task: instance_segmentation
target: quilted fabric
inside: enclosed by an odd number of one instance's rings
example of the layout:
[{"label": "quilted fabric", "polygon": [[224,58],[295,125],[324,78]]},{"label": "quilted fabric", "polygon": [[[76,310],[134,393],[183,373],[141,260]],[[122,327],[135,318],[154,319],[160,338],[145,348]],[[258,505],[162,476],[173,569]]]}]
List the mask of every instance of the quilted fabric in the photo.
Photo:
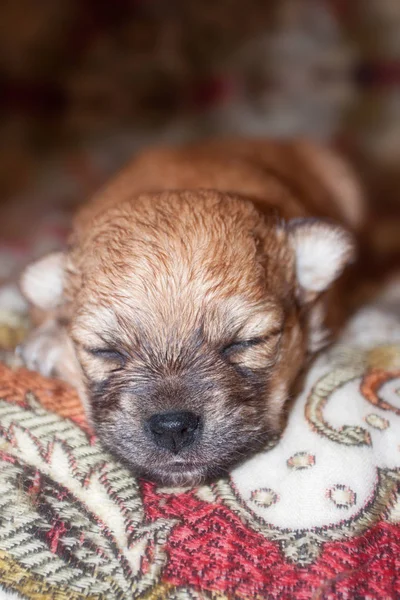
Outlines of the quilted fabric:
[{"label": "quilted fabric", "polygon": [[13,369],[3,364],[0,370],[0,597],[80,599],[168,598],[172,599],[337,598],[398,599],[400,593],[400,322],[398,289],[393,288],[374,306],[366,308],[353,319],[339,344],[317,360],[308,376],[303,393],[294,401],[286,429],[280,441],[235,469],[228,478],[194,489],[161,487],[138,479],[103,449],[87,425],[76,393],[65,385],[22,369]]}]

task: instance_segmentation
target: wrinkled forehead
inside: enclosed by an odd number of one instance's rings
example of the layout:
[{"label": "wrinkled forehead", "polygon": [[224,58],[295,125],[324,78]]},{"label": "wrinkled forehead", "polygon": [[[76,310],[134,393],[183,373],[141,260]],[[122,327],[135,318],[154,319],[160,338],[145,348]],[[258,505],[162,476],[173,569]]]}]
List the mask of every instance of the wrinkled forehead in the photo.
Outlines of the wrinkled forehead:
[{"label": "wrinkled forehead", "polygon": [[280,321],[279,303],[272,293],[268,293],[263,277],[255,262],[248,265],[250,272],[240,277],[240,265],[227,265],[223,263],[214,268],[212,261],[208,266],[202,262],[191,264],[174,255],[161,261],[154,257],[142,261],[129,260],[93,270],[80,292],[76,308],[75,327],[86,335],[92,335],[99,331],[110,339],[114,337],[130,345],[144,339],[158,346],[165,346],[172,340],[188,340],[201,333],[203,340],[212,342],[241,334],[246,337],[260,337],[272,321]]},{"label": "wrinkled forehead", "polygon": [[210,240],[197,235],[187,239],[162,236],[158,239],[143,238],[135,231],[131,239],[105,240],[86,249],[82,272],[82,297],[95,296],[101,304],[108,297],[133,309],[140,310],[144,304],[154,311],[162,310],[162,306],[170,306],[170,311],[174,308],[179,312],[193,304],[211,304],[219,299],[224,301],[235,296],[248,297],[249,302],[256,302],[262,297],[265,284],[265,272],[254,241],[251,237],[242,235],[242,240],[235,240],[226,234],[223,240],[217,239]]},{"label": "wrinkled forehead", "polygon": [[158,347],[167,345],[178,340],[190,342],[196,341],[216,342],[238,336],[245,338],[262,337],[269,327],[279,324],[282,318],[280,305],[272,295],[257,299],[252,294],[222,293],[206,286],[196,285],[174,289],[151,284],[141,287],[136,278],[132,279],[132,286],[106,289],[98,284],[96,294],[84,295],[84,299],[78,307],[74,321],[74,332],[96,343],[96,337],[102,336],[103,341],[117,341],[129,345],[133,343],[140,344],[144,339]]}]

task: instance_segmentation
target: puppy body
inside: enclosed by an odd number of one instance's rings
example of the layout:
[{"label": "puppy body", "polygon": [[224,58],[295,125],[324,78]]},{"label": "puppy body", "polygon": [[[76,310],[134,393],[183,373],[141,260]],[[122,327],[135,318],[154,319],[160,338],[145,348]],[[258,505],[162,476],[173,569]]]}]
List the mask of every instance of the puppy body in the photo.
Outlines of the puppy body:
[{"label": "puppy body", "polygon": [[[328,341],[329,289],[354,254],[351,237],[338,226],[317,220],[323,216],[354,229],[362,222],[363,208],[359,189],[347,167],[333,154],[310,143],[231,140],[210,142],[182,148],[152,150],[140,156],[78,213],[67,255],[54,255],[29,268],[22,279],[22,290],[37,308],[52,312],[52,327],[58,323],[58,335],[51,334],[58,351],[51,366],[47,350],[37,351],[38,338],[35,334],[24,350],[28,365],[36,342],[35,366],[71,379],[78,388],[92,422],[103,441],[138,472],[167,483],[193,483],[224,471],[247,453],[256,450],[280,432],[284,405],[308,359]],[[49,335],[38,337],[48,345]]]},{"label": "puppy body", "polygon": [[360,189],[352,171],[346,163],[326,148],[307,141],[276,141],[236,139],[208,141],[176,148],[156,148],[143,153],[134,160],[81,211],[79,223],[91,222],[95,214],[144,192],[206,189],[233,193],[251,200],[264,212],[268,214],[272,211],[287,219],[306,216],[331,218],[354,229],[362,224],[364,217],[364,206]]}]

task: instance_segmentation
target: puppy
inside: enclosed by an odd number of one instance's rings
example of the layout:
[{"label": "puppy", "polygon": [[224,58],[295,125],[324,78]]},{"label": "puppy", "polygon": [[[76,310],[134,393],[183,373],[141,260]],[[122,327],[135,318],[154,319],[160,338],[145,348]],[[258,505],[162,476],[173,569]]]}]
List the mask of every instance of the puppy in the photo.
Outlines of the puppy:
[{"label": "puppy", "polygon": [[348,166],[328,149],[306,141],[224,140],[176,148],[150,150],[141,155],[77,214],[67,253],[53,254],[30,266],[22,276],[21,289],[43,321],[22,350],[27,366],[67,379],[77,387],[90,420],[103,443],[140,475],[170,485],[196,484],[221,474],[249,454],[260,449],[281,432],[284,406],[311,357],[330,340],[327,326],[332,310],[329,289],[354,256],[354,241],[348,230],[357,230],[363,220],[363,200],[356,180]]}]

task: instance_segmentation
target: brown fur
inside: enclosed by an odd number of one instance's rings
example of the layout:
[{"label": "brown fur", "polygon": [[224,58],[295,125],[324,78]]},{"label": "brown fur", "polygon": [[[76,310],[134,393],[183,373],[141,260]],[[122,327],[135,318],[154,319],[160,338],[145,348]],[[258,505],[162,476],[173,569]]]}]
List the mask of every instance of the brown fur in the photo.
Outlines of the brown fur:
[{"label": "brown fur", "polygon": [[[323,278],[308,290],[298,282],[297,246],[315,229],[315,222],[289,219],[325,216],[355,228],[363,215],[356,185],[344,166],[324,150],[303,142],[276,142],[233,140],[210,142],[184,148],[151,150],[139,157],[78,213],[67,256],[63,257],[63,294],[51,307],[60,331],[69,339],[53,367],[63,376],[73,377],[101,439],[138,472],[167,483],[192,483],[220,473],[250,452],[255,451],[281,430],[284,405],[309,358],[324,344],[328,305]],[[145,426],[153,414],[184,410],[196,413],[201,420],[195,443],[176,454],[157,446]],[[347,236],[339,228],[321,224],[321,232],[343,244],[343,256],[331,280],[339,274],[353,250]],[[34,302],[32,277],[21,282],[27,296]]]}]

